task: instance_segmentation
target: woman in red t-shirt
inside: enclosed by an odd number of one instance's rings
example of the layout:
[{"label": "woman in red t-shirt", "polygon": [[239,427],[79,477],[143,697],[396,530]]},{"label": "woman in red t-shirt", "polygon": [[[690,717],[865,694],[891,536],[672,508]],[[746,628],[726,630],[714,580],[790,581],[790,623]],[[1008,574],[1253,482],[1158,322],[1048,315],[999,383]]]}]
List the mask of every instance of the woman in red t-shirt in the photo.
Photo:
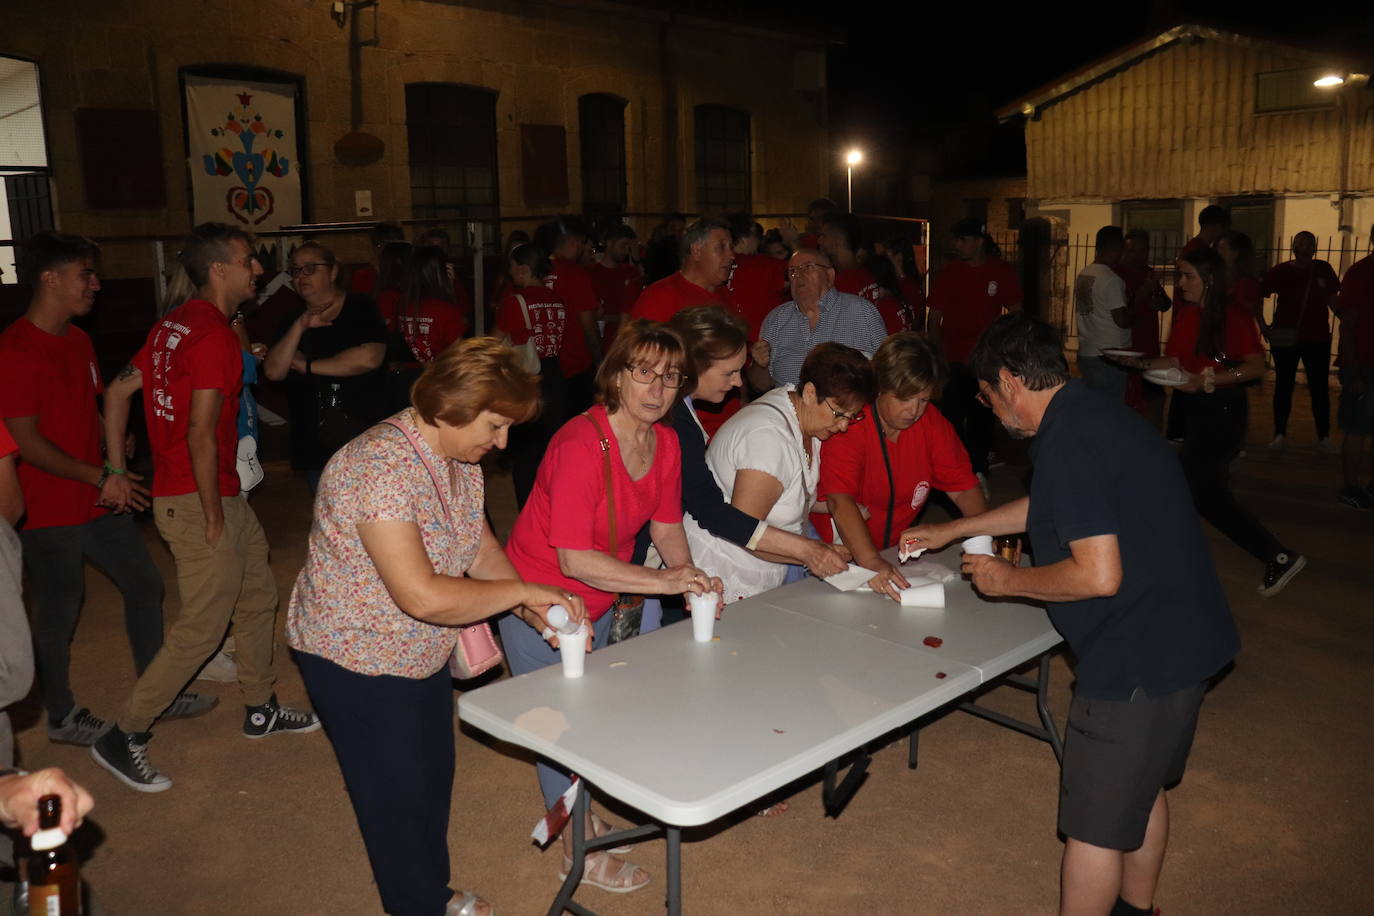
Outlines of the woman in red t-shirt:
[{"label": "woman in red t-shirt", "polygon": [[421,366],[430,363],[445,349],[466,334],[467,324],[460,311],[453,285],[446,268],[446,259],[441,249],[431,246],[413,249],[406,267],[399,297],[396,301],[394,314],[384,314],[389,329],[403,340],[411,356]]},{"label": "woman in red t-shirt", "polygon": [[512,462],[512,477],[518,507],[523,507],[534,485],[537,471],[548,445],[564,419],[566,404],[566,383],[559,361],[566,325],[566,311],[560,295],[543,285],[552,268],[549,258],[537,245],[526,243],[512,249],[506,269],[510,287],[498,306],[495,322],[497,333],[507,338],[512,345],[519,346],[533,339],[540,362],[542,408],[538,417],[512,429],[508,451]]},{"label": "woman in red t-shirt", "polygon": [[1177,285],[1184,301],[1177,306],[1165,356],[1127,361],[1137,368],[1182,370],[1186,380],[1175,388],[1175,397],[1184,397],[1186,422],[1181,460],[1195,505],[1203,518],[1265,565],[1260,595],[1276,595],[1306,564],[1305,558],[1281,545],[1267,529],[1233,497],[1229,484],[1230,467],[1244,443],[1248,410],[1244,384],[1260,379],[1266,370],[1263,351],[1253,311],[1231,299],[1225,284],[1225,264],[1220,254],[1202,247],[1179,257]]}]

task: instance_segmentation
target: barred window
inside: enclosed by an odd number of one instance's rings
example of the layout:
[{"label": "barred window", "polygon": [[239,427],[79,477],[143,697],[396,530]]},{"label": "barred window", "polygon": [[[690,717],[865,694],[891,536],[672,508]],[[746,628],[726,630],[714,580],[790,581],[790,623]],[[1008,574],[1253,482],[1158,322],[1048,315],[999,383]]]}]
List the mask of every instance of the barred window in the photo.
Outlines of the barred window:
[{"label": "barred window", "polygon": [[751,168],[750,117],[747,112],[716,105],[700,105],[695,108],[695,147],[697,208],[703,212],[751,209]]}]

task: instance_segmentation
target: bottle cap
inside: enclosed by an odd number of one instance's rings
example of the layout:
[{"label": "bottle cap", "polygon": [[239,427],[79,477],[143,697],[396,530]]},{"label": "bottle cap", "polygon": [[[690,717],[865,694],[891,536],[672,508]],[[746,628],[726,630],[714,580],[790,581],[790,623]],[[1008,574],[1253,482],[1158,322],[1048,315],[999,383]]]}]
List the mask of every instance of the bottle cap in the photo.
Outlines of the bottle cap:
[{"label": "bottle cap", "polygon": [[551,605],[546,614],[546,620],[553,629],[564,635],[572,635],[579,631],[580,625],[572,622],[566,609],[560,605]]},{"label": "bottle cap", "polygon": [[33,850],[40,852],[52,850],[64,844],[68,840],[68,835],[58,827],[40,830],[34,834],[30,841],[30,845]]}]

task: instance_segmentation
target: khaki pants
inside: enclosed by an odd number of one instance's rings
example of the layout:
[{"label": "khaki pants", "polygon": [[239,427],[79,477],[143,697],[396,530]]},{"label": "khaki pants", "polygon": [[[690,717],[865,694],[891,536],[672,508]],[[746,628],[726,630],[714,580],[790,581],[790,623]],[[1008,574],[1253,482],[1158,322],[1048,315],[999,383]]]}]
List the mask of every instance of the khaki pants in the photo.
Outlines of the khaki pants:
[{"label": "khaki pants", "polygon": [[218,647],[231,620],[235,640],[239,682],[245,705],[261,705],[271,697],[275,678],[272,667],[274,628],[279,595],[268,561],[268,545],[256,515],[241,496],[221,499],[225,528],[215,547],[205,542],[205,520],[197,493],[153,499],[153,512],[157,527],[175,559],[181,607],[160,651],[137,682],[118,725],[124,732],[144,732],[160,716]]}]

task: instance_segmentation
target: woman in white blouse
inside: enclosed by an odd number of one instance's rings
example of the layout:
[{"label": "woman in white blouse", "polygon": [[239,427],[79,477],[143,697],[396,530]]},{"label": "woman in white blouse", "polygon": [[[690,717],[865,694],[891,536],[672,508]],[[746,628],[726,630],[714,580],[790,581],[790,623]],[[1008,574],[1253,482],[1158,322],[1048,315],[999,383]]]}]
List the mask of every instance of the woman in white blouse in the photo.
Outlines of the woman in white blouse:
[{"label": "woman in white blouse", "polygon": [[[844,432],[876,395],[876,382],[868,359],[858,350],[828,341],[813,348],[802,366],[798,385],[775,388],[740,410],[719,429],[707,451],[707,462],[731,505],[777,528],[800,535],[816,498],[821,441]],[[791,559],[742,548],[707,532],[689,514],[684,520],[693,559],[700,568],[726,582],[725,602],[730,603],[784,584]]]}]

